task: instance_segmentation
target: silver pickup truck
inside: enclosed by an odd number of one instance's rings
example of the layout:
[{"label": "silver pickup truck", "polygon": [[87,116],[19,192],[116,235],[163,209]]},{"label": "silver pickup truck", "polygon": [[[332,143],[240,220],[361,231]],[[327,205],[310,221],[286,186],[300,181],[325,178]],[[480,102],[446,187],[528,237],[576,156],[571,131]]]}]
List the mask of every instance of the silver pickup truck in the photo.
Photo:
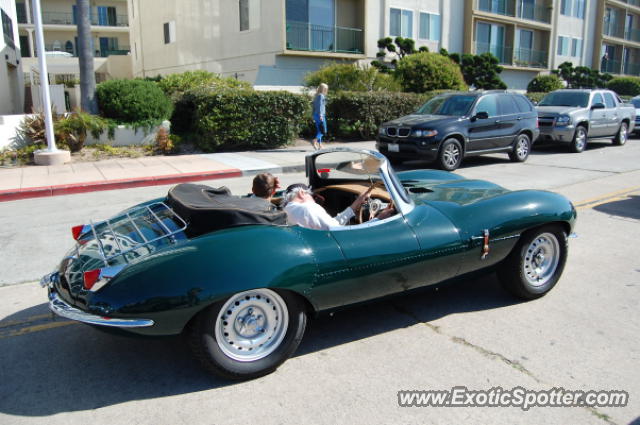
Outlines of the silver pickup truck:
[{"label": "silver pickup truck", "polygon": [[569,148],[571,152],[581,152],[586,148],[588,139],[607,138],[613,138],[613,144],[622,145],[626,143],[628,136],[634,130],[636,110],[633,106],[625,103],[613,91],[607,90],[573,89],[562,89],[550,93],[543,98],[537,106],[540,134],[538,141],[552,141],[569,142]]}]

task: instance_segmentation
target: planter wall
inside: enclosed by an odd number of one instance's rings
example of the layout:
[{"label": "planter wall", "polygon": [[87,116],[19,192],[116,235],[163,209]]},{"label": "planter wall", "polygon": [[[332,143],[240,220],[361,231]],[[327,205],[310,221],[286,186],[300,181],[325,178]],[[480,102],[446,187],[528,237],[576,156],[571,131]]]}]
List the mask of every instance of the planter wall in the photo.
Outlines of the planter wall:
[{"label": "planter wall", "polygon": [[84,145],[90,146],[96,144],[104,144],[114,146],[136,146],[152,144],[155,140],[158,131],[161,126],[168,130],[170,129],[170,121],[164,121],[161,125],[150,130],[148,129],[135,129],[122,126],[118,126],[115,130],[113,140],[109,140],[107,133],[103,133],[99,139],[95,139],[93,136],[89,135]]}]

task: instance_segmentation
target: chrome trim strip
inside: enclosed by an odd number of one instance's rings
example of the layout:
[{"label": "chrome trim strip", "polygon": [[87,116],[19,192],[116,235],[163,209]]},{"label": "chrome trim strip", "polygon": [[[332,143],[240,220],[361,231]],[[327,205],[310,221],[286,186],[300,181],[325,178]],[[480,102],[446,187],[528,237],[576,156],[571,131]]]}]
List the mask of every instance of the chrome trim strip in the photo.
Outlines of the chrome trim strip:
[{"label": "chrome trim strip", "polygon": [[148,327],[154,325],[154,321],[149,319],[128,319],[110,318],[89,314],[71,306],[61,299],[57,293],[51,292],[49,295],[49,307],[55,314],[68,319],[90,324],[111,327],[125,328]]}]

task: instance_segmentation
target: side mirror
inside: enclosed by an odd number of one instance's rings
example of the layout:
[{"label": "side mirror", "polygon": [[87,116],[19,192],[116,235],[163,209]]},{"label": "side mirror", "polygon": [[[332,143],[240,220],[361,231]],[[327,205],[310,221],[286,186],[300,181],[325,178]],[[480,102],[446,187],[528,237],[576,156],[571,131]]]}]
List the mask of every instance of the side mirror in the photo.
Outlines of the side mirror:
[{"label": "side mirror", "polygon": [[534,106],[538,106],[538,102],[536,101],[532,101],[532,103]]},{"label": "side mirror", "polygon": [[591,106],[591,110],[600,109],[605,109],[605,105],[602,103],[596,103]]},{"label": "side mirror", "polygon": [[477,112],[474,117],[476,119],[488,119],[489,117],[488,112],[484,111],[479,111],[481,112]]}]

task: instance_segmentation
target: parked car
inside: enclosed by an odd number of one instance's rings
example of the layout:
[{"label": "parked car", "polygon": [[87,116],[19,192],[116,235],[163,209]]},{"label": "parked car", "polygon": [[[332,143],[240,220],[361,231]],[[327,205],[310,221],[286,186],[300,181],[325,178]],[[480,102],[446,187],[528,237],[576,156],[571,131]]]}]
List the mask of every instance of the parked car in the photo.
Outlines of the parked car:
[{"label": "parked car", "polygon": [[528,158],[533,143],[538,136],[537,115],[531,102],[524,95],[502,91],[482,91],[450,93],[437,96],[428,101],[414,113],[382,124],[379,129],[376,148],[394,163],[410,159],[422,159],[435,162],[440,168],[449,171],[457,169],[462,161],[463,157],[492,153],[507,152],[512,161],[523,162]]},{"label": "parked car", "polygon": [[636,109],[635,122],[634,126],[633,131],[634,134],[638,134],[640,131],[640,96],[635,96],[637,97],[632,98],[630,102],[635,108]]},{"label": "parked car", "polygon": [[614,91],[606,90],[576,89],[562,89],[551,92],[544,97],[537,106],[540,129],[540,141],[569,142],[569,151],[577,153],[585,151],[589,139],[604,138],[613,138],[614,145],[625,145],[629,133],[634,131],[636,112],[634,105],[625,104]]},{"label": "parked car", "polygon": [[[307,156],[308,183],[323,199],[325,209],[333,215],[350,205],[362,190],[372,188],[371,196],[352,224],[320,231],[287,224],[281,211],[271,211],[255,198],[231,196],[228,192],[190,183],[173,187],[166,197],[151,200],[124,211],[107,220],[74,227],[72,233],[76,243],[54,272],[45,276],[40,283],[48,288],[50,310],[63,317],[99,327],[111,327],[143,335],[171,335],[186,333],[189,346],[207,370],[228,378],[241,379],[269,374],[294,353],[303,336],[309,315],[438,283],[480,271],[497,270],[500,281],[514,295],[527,300],[541,297],[553,288],[561,277],[567,258],[567,240],[576,220],[576,209],[564,196],[546,191],[528,190],[510,191],[486,181],[468,179],[439,170],[418,170],[395,173],[384,156],[375,151],[334,148],[318,151]],[[393,203],[396,213],[386,219],[367,221],[368,216]]]}]

